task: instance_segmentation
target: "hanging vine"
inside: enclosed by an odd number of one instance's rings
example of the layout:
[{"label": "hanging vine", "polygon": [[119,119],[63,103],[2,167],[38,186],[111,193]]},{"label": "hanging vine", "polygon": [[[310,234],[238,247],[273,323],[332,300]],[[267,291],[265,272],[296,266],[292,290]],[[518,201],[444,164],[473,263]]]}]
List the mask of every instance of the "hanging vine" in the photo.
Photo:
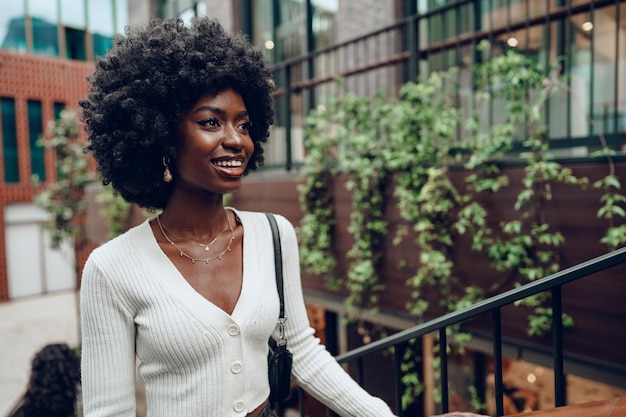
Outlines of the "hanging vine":
[{"label": "hanging vine", "polygon": [[[307,119],[305,138],[307,153],[304,181],[299,187],[300,202],[304,212],[298,232],[301,240],[301,262],[306,271],[318,275],[326,275],[332,289],[344,285],[350,292],[344,303],[351,317],[355,317],[361,308],[374,309],[378,302],[378,293],[383,289],[378,274],[379,264],[383,251],[383,240],[387,230],[384,208],[388,176],[387,164],[381,155],[386,142],[384,124],[387,120],[388,107],[381,95],[373,101],[351,94],[346,94],[314,110]],[[346,188],[352,198],[352,209],[348,231],[354,238],[354,243],[346,255],[351,261],[344,281],[340,282],[333,278],[336,255],[332,241],[335,218],[333,195],[334,177],[339,174],[346,176]]]},{"label": "hanging vine", "polygon": [[333,243],[333,237],[335,222],[333,189],[335,176],[337,172],[336,151],[338,140],[341,135],[336,131],[342,127],[334,122],[336,115],[333,110],[338,104],[334,102],[327,107],[321,106],[311,112],[306,121],[305,132],[305,145],[307,152],[303,177],[303,183],[298,186],[300,204],[304,214],[298,228],[299,241],[301,246],[300,253],[301,265],[305,271],[319,276],[326,275],[331,288],[336,288],[340,285],[334,278],[334,270],[336,266],[336,256]]},{"label": "hanging vine", "polygon": [[349,310],[349,314],[356,317],[359,307],[376,311],[379,292],[383,290],[379,274],[379,265],[384,253],[384,240],[387,230],[387,222],[384,210],[386,198],[386,189],[389,176],[388,165],[382,150],[388,145],[387,134],[385,126],[389,116],[389,106],[385,104],[383,95],[379,95],[372,100],[348,94],[342,104],[342,111],[345,112],[344,127],[346,134],[338,153],[338,161],[348,178],[346,188],[352,198],[352,209],[348,230],[355,240],[347,255],[351,261],[347,274],[346,286],[350,292],[345,303]]},{"label": "hanging vine", "polygon": [[[519,219],[512,219],[501,224],[501,234],[490,240],[487,253],[494,267],[500,271],[508,271],[512,280],[518,284],[524,281],[533,281],[558,271],[560,266],[557,248],[565,242],[562,234],[553,228],[546,217],[545,208],[552,198],[552,189],[556,183],[584,188],[589,183],[587,178],[575,176],[572,170],[555,161],[549,151],[549,140],[546,134],[543,118],[546,104],[555,91],[555,85],[547,81],[545,68],[517,51],[509,50],[504,54],[492,57],[478,68],[479,87],[492,92],[494,98],[504,98],[506,102],[506,119],[514,129],[513,140],[521,140],[527,150],[520,155],[525,163],[524,175],[522,179],[522,190],[518,193],[514,209],[520,213]],[[550,295],[545,292],[524,299],[518,304],[531,307],[533,312],[528,317],[528,335],[541,335],[551,327],[552,309],[545,304]],[[571,316],[564,315],[564,325],[572,326]],[[551,68],[551,79],[557,79],[556,68]]]},{"label": "hanging vine", "polygon": [[[353,308],[374,307],[383,286],[377,270],[385,250],[382,244],[388,231],[385,209],[387,199],[393,195],[403,222],[395,235],[394,244],[411,237],[420,258],[401,262],[400,268],[416,267],[406,282],[412,296],[406,310],[419,321],[431,308],[432,293],[439,294],[437,310],[452,311],[466,307],[511,285],[519,285],[542,278],[560,269],[559,249],[565,238],[554,226],[546,211],[554,198],[553,189],[585,190],[589,182],[555,160],[550,153],[544,118],[545,108],[553,94],[564,87],[557,66],[547,69],[517,51],[511,50],[489,58],[487,44],[478,47],[487,58],[475,68],[474,114],[468,117],[461,114],[458,107],[457,69],[431,73],[428,78],[403,85],[396,99],[356,97],[350,93],[339,97],[328,106],[311,114],[307,120],[307,177],[300,194],[305,213],[303,224],[305,232],[303,263],[323,275],[337,266],[326,259],[339,257],[330,243],[336,226],[332,197],[335,176],[345,175],[352,202],[349,230],[355,241],[349,252],[349,270],[343,282],[349,292],[346,303]],[[606,158],[610,169],[607,176],[593,183],[593,187],[602,191],[597,216],[607,220],[608,226],[602,241],[611,250],[626,243],[626,226],[616,220],[626,217],[626,200],[612,162],[612,153],[601,135],[602,147],[594,156]],[[477,256],[482,256],[501,276],[486,289],[471,285],[471,276],[456,267],[455,254],[462,250],[459,245],[468,239]],[[519,304],[529,308],[527,333],[532,336],[541,336],[552,326],[552,311],[548,303],[550,294],[542,293],[522,300]],[[498,224],[489,223],[490,212],[483,202],[513,185],[521,186],[514,203],[514,215]],[[501,169],[505,157],[517,148],[525,149],[516,158],[525,166],[520,184],[513,184]],[[404,362],[405,408],[423,389],[414,371],[417,364]],[[456,327],[449,335],[461,348],[469,336]],[[499,108],[504,105],[493,123],[485,123],[484,108]],[[564,326],[573,326],[572,318],[564,314]]]}]

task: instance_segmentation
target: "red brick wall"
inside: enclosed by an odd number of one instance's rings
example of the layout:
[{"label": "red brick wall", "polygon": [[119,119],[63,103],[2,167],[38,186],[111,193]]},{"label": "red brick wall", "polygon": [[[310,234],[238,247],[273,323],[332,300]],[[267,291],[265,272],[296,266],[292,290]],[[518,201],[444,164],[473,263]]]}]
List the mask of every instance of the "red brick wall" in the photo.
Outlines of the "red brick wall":
[{"label": "red brick wall", "polygon": [[[19,173],[20,179],[19,183],[5,184],[3,170],[0,174],[0,230],[5,231],[4,216],[5,205],[12,203],[32,201],[35,190],[31,183],[30,148],[28,127],[27,100],[36,100],[42,102],[42,122],[44,129],[48,122],[54,118],[53,103],[65,103],[68,108],[77,108],[79,99],[86,95],[87,89],[86,76],[93,71],[93,63],[32,55],[18,54],[6,51],[0,51],[0,97],[15,99],[18,149]],[[0,302],[8,300],[7,270],[5,232],[0,234]],[[56,180],[56,172],[53,152],[47,151],[45,157],[46,182]],[[80,265],[91,248],[87,248],[76,255]],[[2,139],[0,130],[0,144]]]}]

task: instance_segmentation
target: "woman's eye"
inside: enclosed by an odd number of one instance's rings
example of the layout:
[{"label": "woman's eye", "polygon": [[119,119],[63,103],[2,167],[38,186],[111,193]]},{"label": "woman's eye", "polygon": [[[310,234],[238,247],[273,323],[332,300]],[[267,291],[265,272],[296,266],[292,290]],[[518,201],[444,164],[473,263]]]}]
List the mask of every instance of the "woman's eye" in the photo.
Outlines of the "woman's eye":
[{"label": "woman's eye", "polygon": [[214,118],[210,118],[210,119],[203,120],[198,123],[203,126],[220,127],[220,125],[218,119]]},{"label": "woman's eye", "polygon": [[249,131],[251,128],[251,123],[252,122],[248,121],[246,122],[245,122],[240,125],[240,129],[247,131]]}]

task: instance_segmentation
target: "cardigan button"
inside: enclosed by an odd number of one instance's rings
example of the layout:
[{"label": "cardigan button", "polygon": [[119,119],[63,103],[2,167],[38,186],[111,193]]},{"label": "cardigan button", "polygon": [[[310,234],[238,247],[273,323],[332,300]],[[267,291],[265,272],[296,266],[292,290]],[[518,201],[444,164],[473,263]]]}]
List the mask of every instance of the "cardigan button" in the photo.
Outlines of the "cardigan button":
[{"label": "cardigan button", "polygon": [[243,401],[239,400],[240,401],[236,401],[233,406],[234,411],[238,412],[242,412],[245,408],[245,404]]},{"label": "cardigan button", "polygon": [[242,370],[242,363],[238,361],[236,361],[232,363],[231,367],[231,371],[233,374],[237,374],[241,372]]},{"label": "cardigan button", "polygon": [[234,336],[238,335],[240,330],[238,326],[233,324],[232,324],[228,326],[228,330],[229,335]]}]

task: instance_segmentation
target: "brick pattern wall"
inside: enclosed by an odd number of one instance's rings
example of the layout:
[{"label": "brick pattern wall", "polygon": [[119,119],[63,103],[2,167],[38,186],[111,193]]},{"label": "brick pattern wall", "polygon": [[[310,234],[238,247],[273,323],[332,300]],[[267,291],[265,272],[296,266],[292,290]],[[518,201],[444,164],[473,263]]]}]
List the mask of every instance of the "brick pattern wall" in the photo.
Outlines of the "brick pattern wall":
[{"label": "brick pattern wall", "polygon": [[[0,97],[11,98],[15,101],[19,172],[19,183],[5,184],[2,174],[0,178],[0,230],[4,232],[0,233],[0,302],[8,300],[8,287],[4,214],[6,204],[32,201],[35,191],[31,183],[30,151],[27,108],[27,100],[36,100],[42,102],[42,122],[44,129],[48,122],[54,118],[54,103],[65,103],[67,108],[77,108],[79,99],[86,95],[88,85],[85,77],[93,71],[93,63],[40,56],[18,54],[6,51],[0,51]],[[53,152],[47,151],[45,158],[46,181],[50,182],[56,180],[56,170]],[[80,265],[91,248],[85,248],[76,254]],[[0,144],[2,139],[0,132]]]}]

